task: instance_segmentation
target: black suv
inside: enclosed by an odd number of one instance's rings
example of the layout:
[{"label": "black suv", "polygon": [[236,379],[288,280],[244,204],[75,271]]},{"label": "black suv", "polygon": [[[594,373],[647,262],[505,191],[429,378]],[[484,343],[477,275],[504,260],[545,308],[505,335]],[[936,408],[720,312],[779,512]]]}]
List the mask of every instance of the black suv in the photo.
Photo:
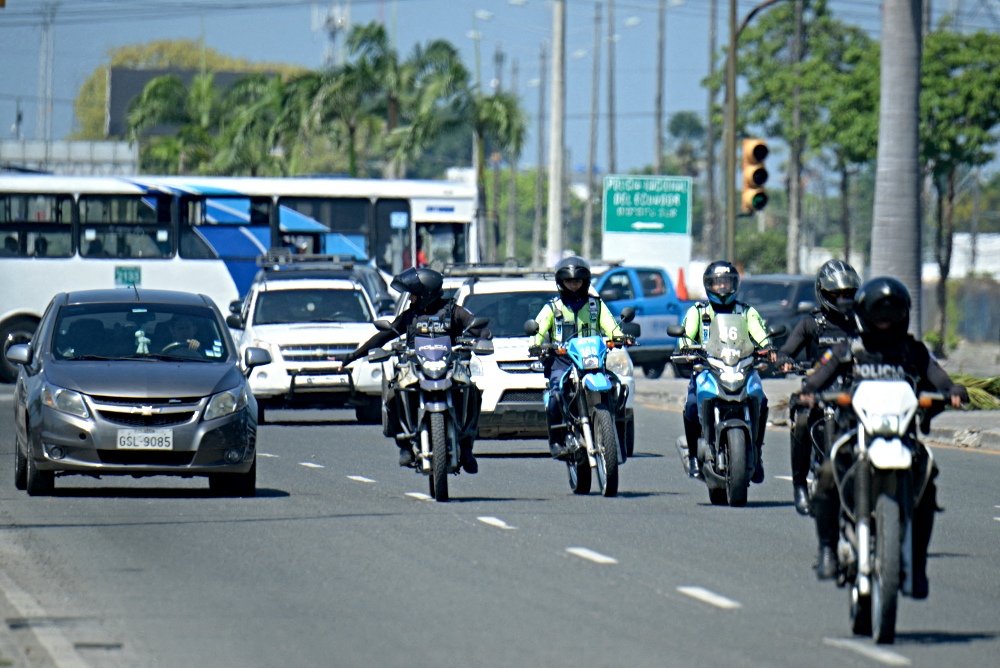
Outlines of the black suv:
[{"label": "black suv", "polygon": [[777,348],[783,344],[800,320],[809,315],[811,311],[819,307],[815,292],[816,277],[805,275],[777,274],[767,274],[742,277],[737,295],[737,299],[754,307],[764,319],[769,328],[777,328],[784,324],[786,328],[782,335],[774,337],[773,345]]}]

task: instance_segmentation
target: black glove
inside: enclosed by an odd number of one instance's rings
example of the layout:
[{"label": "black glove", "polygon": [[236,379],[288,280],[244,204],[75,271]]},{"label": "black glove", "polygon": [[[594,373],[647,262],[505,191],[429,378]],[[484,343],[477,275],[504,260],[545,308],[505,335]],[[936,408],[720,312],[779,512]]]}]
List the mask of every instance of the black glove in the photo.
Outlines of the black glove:
[{"label": "black glove", "polygon": [[531,345],[528,349],[528,353],[530,357],[539,357],[542,352],[542,347],[539,345]]},{"label": "black glove", "polygon": [[949,396],[953,397],[958,396],[963,404],[969,403],[970,400],[967,388],[965,386],[958,384],[953,384],[949,391]]}]

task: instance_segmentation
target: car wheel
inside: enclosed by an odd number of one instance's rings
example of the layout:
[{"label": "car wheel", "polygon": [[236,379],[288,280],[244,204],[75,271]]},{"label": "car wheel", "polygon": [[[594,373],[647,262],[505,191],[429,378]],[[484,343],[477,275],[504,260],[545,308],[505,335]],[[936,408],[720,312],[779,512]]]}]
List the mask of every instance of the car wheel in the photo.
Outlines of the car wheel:
[{"label": "car wheel", "polygon": [[642,369],[645,376],[650,379],[657,379],[661,377],[664,371],[666,362],[655,362],[643,364]]},{"label": "car wheel", "polygon": [[256,458],[247,473],[240,474],[232,473],[209,474],[209,489],[220,496],[251,497],[256,496]]},{"label": "car wheel", "polygon": [[55,476],[54,471],[39,471],[33,457],[28,456],[26,459],[26,473],[25,488],[29,496],[43,496],[52,494],[55,486],[54,482]]},{"label": "car wheel", "polygon": [[373,424],[380,424],[383,422],[382,409],[382,404],[380,400],[371,400],[355,406],[356,419],[359,423],[368,425]]},{"label": "car wheel", "polygon": [[27,489],[27,459],[21,450],[19,442],[15,438],[15,462],[14,467],[15,485],[16,489],[23,491]]}]

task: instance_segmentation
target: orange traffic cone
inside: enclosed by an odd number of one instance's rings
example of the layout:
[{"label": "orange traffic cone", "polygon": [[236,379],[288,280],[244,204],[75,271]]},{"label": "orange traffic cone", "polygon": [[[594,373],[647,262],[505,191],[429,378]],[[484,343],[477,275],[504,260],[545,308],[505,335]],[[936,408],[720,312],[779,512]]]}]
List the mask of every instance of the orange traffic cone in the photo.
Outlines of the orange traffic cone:
[{"label": "orange traffic cone", "polygon": [[689,297],[684,278],[684,269],[682,267],[678,269],[678,278],[676,288],[676,292],[678,299],[685,301],[689,300]]}]

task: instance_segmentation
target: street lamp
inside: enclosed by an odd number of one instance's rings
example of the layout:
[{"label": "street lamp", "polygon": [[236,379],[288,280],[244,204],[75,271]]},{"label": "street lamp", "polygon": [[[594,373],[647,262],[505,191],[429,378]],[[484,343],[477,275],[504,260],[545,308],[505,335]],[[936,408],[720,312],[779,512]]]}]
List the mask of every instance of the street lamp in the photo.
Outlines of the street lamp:
[{"label": "street lamp", "polygon": [[735,263],[736,258],[735,251],[736,221],[737,216],[735,186],[736,142],[735,138],[736,128],[736,58],[738,37],[749,22],[758,12],[781,0],[766,0],[755,6],[737,27],[737,0],[730,0],[729,12],[729,22],[730,36],[727,59],[725,94],[726,113],[725,126],[726,186],[726,204],[727,208],[725,256],[728,261]]}]

